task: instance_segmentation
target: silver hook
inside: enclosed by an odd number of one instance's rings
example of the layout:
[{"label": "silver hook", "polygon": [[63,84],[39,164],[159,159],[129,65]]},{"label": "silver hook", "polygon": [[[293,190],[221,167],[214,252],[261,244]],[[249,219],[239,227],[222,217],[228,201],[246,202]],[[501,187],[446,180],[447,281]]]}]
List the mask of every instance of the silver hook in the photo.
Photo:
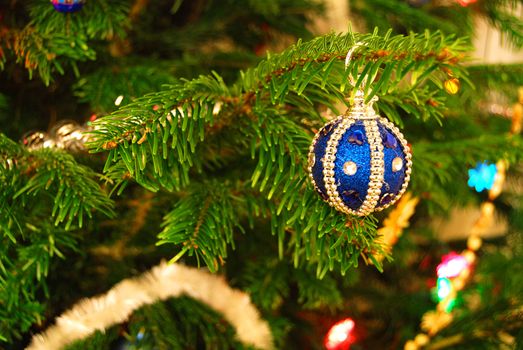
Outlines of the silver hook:
[{"label": "silver hook", "polygon": [[[357,115],[358,119],[373,119],[377,117],[372,107],[373,102],[377,101],[379,97],[375,96],[367,103],[365,103],[364,89],[366,84],[366,80],[363,80],[360,87],[357,90],[354,96],[354,105],[345,113],[349,113],[352,115]],[[350,49],[346,55],[345,64],[345,70],[347,70],[351,59],[355,51],[359,48],[365,46],[363,42],[356,42]],[[348,75],[349,82],[355,86],[357,79],[361,78],[359,74],[355,80],[350,71]]]},{"label": "silver hook", "polygon": [[345,68],[346,70],[348,66],[354,52],[358,48],[363,46],[363,44],[362,42],[358,42],[354,44],[348,52],[346,56],[345,63]]},{"label": "silver hook", "polygon": [[[356,42],[350,49],[347,54],[345,60],[345,69],[346,71],[348,67],[353,54],[357,49],[364,46],[365,45],[361,42]],[[349,72],[349,74],[348,76],[350,83],[354,85],[356,81],[352,76]],[[365,85],[365,82],[362,82],[362,87],[366,86]],[[359,79],[359,75],[357,78]]]}]

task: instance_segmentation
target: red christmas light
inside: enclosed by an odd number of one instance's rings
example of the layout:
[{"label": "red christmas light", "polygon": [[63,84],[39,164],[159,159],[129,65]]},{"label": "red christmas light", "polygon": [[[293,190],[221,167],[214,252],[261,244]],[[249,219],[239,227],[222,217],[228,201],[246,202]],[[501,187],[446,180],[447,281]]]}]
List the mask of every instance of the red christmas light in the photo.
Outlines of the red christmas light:
[{"label": "red christmas light", "polygon": [[478,0],[457,0],[460,5],[464,7],[465,7],[476,2]]},{"label": "red christmas light", "polygon": [[324,345],[327,350],[348,350],[355,339],[352,333],[355,327],[355,323],[351,318],[347,318],[334,324],[330,329],[327,334],[325,338]]}]

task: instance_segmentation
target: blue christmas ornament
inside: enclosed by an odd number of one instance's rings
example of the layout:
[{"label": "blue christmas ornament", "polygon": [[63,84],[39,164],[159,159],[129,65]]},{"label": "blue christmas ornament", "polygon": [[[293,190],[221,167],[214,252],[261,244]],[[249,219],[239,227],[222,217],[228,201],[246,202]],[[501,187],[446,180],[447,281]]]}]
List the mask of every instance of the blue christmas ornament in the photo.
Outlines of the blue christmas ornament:
[{"label": "blue christmas ornament", "polygon": [[478,163],[476,168],[468,170],[469,179],[468,184],[469,186],[474,188],[478,192],[485,190],[490,190],[493,186],[497,172],[496,164],[490,164],[485,161],[482,163]]},{"label": "blue christmas ornament", "polygon": [[386,119],[377,115],[371,105],[377,98],[373,99],[370,104],[364,104],[363,91],[358,91],[355,98],[355,105],[344,115],[325,125],[314,137],[309,154],[309,172],[315,188],[322,198],[339,211],[349,214],[365,216],[375,211],[383,210],[397,201],[406,190],[410,177],[412,163],[410,149],[399,129]]},{"label": "blue christmas ornament", "polygon": [[58,12],[67,13],[75,12],[81,9],[85,3],[85,0],[50,0],[53,5],[53,6]]}]

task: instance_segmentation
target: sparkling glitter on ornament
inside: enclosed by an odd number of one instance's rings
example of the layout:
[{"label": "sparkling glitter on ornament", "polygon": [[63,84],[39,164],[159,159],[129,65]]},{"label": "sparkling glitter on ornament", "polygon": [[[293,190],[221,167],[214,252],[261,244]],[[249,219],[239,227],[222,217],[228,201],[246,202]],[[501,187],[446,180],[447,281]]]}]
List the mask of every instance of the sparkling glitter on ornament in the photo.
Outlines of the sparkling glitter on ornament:
[{"label": "sparkling glitter on ornament", "polygon": [[465,257],[461,255],[454,252],[452,252],[443,256],[441,262],[436,269],[438,277],[443,278],[443,277],[447,278],[451,278],[460,275],[463,270],[469,267],[469,263]]},{"label": "sparkling glitter on ornament", "polygon": [[350,348],[350,344],[354,343],[354,337],[352,333],[355,327],[355,323],[351,318],[347,318],[340,321],[333,325],[328,332],[325,338],[324,345],[327,350],[346,350]]},{"label": "sparkling glitter on ornament", "polygon": [[346,161],[343,166],[343,170],[345,174],[350,176],[355,174],[357,171],[357,164],[351,161]]},{"label": "sparkling glitter on ornament", "polygon": [[75,12],[79,10],[84,6],[85,2],[85,0],[51,0],[51,4],[52,3],[54,8],[59,12],[66,13],[70,13]]},{"label": "sparkling glitter on ornament", "polygon": [[485,190],[490,190],[494,184],[495,178],[497,173],[497,169],[495,164],[488,164],[485,160],[485,162],[477,164],[476,168],[472,169],[468,171],[469,178],[468,183],[469,186],[474,188],[478,192]]}]

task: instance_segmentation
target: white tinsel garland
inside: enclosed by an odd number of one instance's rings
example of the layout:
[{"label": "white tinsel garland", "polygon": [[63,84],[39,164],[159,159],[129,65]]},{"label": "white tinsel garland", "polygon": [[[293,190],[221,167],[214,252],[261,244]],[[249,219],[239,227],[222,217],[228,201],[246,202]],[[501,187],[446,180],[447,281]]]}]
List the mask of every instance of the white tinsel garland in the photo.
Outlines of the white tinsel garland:
[{"label": "white tinsel garland", "polygon": [[124,322],[137,309],[145,305],[177,296],[186,295],[203,303],[222,314],[227,321],[235,328],[238,339],[244,343],[249,344],[261,349],[272,349],[272,336],[267,322],[260,318],[259,312],[251,302],[248,294],[231,288],[222,277],[216,276],[196,268],[189,267],[179,264],[170,264],[162,263],[137,278],[127,279],[119,283],[106,293],[100,296],[82,300],[56,319],[56,324],[52,326],[42,333],[34,336],[27,350],[57,350],[66,345],[89,336],[98,330],[103,331],[113,325]]}]

